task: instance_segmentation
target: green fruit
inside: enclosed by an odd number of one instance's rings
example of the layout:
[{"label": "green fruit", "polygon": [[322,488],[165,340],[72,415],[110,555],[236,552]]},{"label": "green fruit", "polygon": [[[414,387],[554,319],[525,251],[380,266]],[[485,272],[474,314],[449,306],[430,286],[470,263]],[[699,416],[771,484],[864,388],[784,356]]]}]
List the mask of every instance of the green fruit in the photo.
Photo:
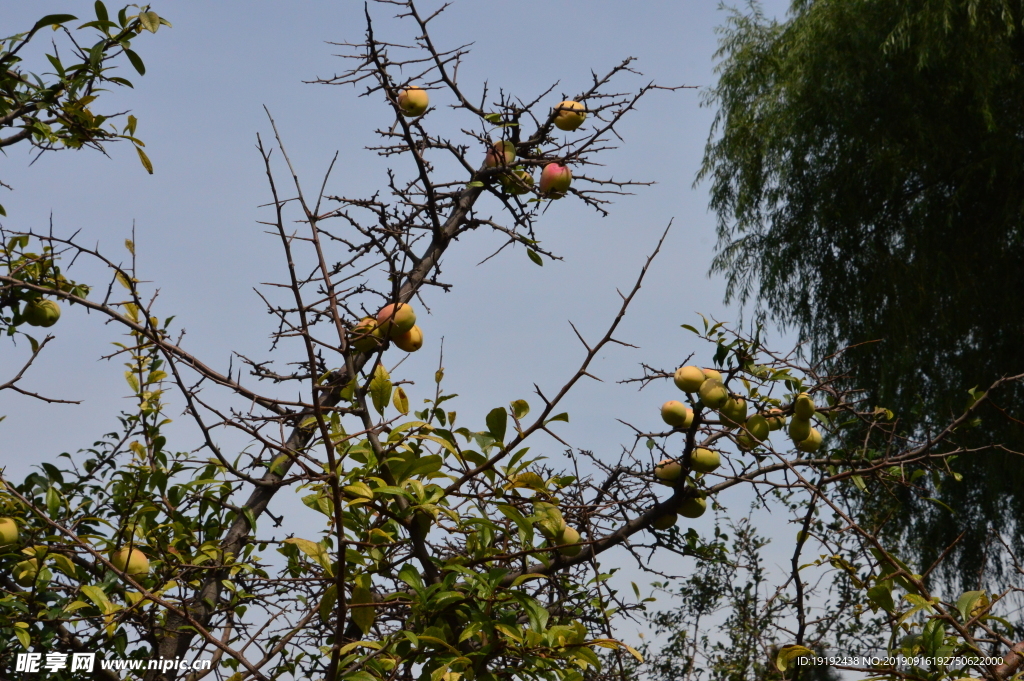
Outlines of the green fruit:
[{"label": "green fruit", "polygon": [[12,569],[12,575],[16,583],[25,588],[32,588],[36,581],[39,573],[38,560],[35,558],[16,563]]},{"label": "green fruit", "polygon": [[746,429],[753,438],[758,441],[763,441],[769,436],[770,428],[769,422],[762,414],[753,414],[746,422]]},{"label": "green fruit", "polygon": [[773,431],[781,429],[786,423],[786,417],[783,415],[774,415],[767,418],[768,425],[770,430]]},{"label": "green fruit", "polygon": [[528,193],[534,185],[534,178],[527,170],[519,169],[510,174],[502,175],[500,182],[502,187],[507,194],[512,195],[520,195]]},{"label": "green fruit", "polygon": [[808,421],[815,413],[815,406],[811,397],[806,393],[800,393],[795,399],[793,405],[793,409],[795,416]]},{"label": "green fruit", "polygon": [[37,299],[27,303],[21,315],[29,325],[40,327],[51,327],[57,322],[61,314],[59,305],[55,301],[44,299]]},{"label": "green fruit", "polygon": [[748,451],[755,448],[759,443],[747,432],[741,432],[736,437],[736,443],[739,448],[744,451]]},{"label": "green fruit", "polygon": [[820,433],[817,429],[812,427],[807,438],[796,443],[796,448],[803,452],[811,453],[818,450],[822,443],[822,437]]},{"label": "green fruit", "polygon": [[515,145],[510,141],[506,140],[495,142],[488,150],[485,159],[485,166],[490,167],[508,166],[515,162],[516,158],[516,152]]},{"label": "green fruit", "polygon": [[416,315],[412,306],[407,303],[392,303],[381,309],[377,315],[376,320],[382,334],[392,338],[406,333],[416,325]]},{"label": "green fruit", "polygon": [[691,469],[696,472],[707,473],[712,472],[720,466],[721,461],[719,452],[704,448],[696,448],[691,452],[690,463]]},{"label": "green fruit", "polygon": [[150,567],[148,558],[139,550],[134,548],[124,547],[112,555],[110,560],[114,567],[121,571],[133,576],[142,575],[149,572]]},{"label": "green fruit", "polygon": [[729,397],[720,409],[720,413],[724,422],[730,426],[736,427],[744,423],[747,417],[747,404],[745,399],[741,397],[735,398]]},{"label": "green fruit", "polygon": [[706,511],[707,504],[704,498],[697,497],[695,498],[688,498],[681,502],[678,509],[680,514],[688,518],[697,518],[703,515]]},{"label": "green fruit", "polygon": [[652,524],[652,528],[659,530],[666,530],[673,526],[677,523],[678,517],[677,513],[669,513],[656,518]]},{"label": "green fruit", "polygon": [[709,378],[704,381],[699,389],[699,396],[702,403],[706,406],[712,409],[718,409],[723,406],[729,398],[728,392],[720,380]]},{"label": "green fruit", "polygon": [[719,371],[710,368],[706,368],[701,370],[706,380],[707,379],[713,379],[718,381],[723,382],[722,375]]},{"label": "green fruit", "polygon": [[661,416],[664,422],[669,425],[677,428],[684,429],[689,428],[693,420],[693,411],[674,399],[664,403],[661,408]]},{"label": "green fruit", "polygon": [[375,318],[369,317],[364,318],[352,329],[350,343],[358,352],[365,353],[374,351],[379,347],[383,336]]},{"label": "green fruit", "polygon": [[580,535],[578,531],[571,527],[566,527],[561,536],[556,539],[556,543],[568,545],[558,548],[559,554],[569,557],[576,557],[581,551],[583,547],[579,545],[580,539]]},{"label": "green fruit", "polygon": [[799,443],[809,437],[812,428],[809,420],[794,416],[790,422],[789,427],[789,434],[791,438],[795,443]]},{"label": "green fruit", "polygon": [[699,390],[701,385],[707,378],[700,368],[691,365],[682,367],[676,370],[673,379],[674,383],[680,390],[690,393],[695,393]]},{"label": "green fruit", "polygon": [[0,518],[0,548],[16,545],[19,540],[19,530],[16,521],[11,518]]},{"label": "green fruit", "polygon": [[534,514],[538,519],[538,527],[541,533],[551,541],[559,537],[565,532],[567,525],[565,520],[558,508],[551,504],[544,502],[536,502],[534,506]]},{"label": "green fruit", "polygon": [[658,479],[664,482],[673,482],[679,479],[682,473],[682,466],[675,459],[664,459],[655,466],[655,474]]}]

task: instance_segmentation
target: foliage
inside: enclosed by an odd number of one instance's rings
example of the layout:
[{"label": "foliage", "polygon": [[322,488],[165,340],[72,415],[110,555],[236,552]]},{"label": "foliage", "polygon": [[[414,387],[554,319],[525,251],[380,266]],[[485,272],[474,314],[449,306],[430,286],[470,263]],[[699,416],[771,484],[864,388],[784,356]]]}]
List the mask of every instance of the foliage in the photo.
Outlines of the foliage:
[{"label": "foliage", "polygon": [[[128,116],[126,125],[118,131],[111,119],[122,114],[107,115],[94,112],[92,107],[107,85],[134,87],[126,78],[116,75],[114,61],[123,54],[141,76],[145,73],[144,61],[131,47],[134,38],[145,30],[155,34],[160,25],[172,25],[147,6],[130,5],[122,8],[112,21],[103,1],[95,2],[95,19],[81,24],[74,32],[66,26],[78,18],[69,14],[45,15],[28,31],[0,39],[0,149],[26,141],[41,153],[45,151],[91,147],[102,150],[104,142],[126,139],[133,143],[143,165],[149,173],[153,172],[152,165],[142,148],[144,143],[134,136],[137,122],[134,116]],[[47,28],[61,32],[68,43],[63,58],[56,42],[45,56],[52,71],[39,74],[24,70],[23,54],[31,41],[45,34]],[[98,39],[91,46],[82,42],[78,31],[92,29]],[[0,205],[0,216],[6,214]]]},{"label": "foliage", "polygon": [[[722,34],[718,84],[709,91],[707,104],[719,108],[700,176],[712,180],[712,205],[719,217],[719,244],[712,270],[727,273],[729,298],[757,301],[758,313],[797,328],[819,360],[851,344],[864,344],[843,356],[834,373],[854,375],[871,403],[895,409],[908,432],[933,433],[968,400],[967,390],[1024,369],[1019,340],[1024,332],[1024,312],[1018,292],[1024,283],[1022,213],[1024,86],[1023,4],[1016,0],[802,1],[795,2],[785,22],[768,21],[755,3],[747,13],[733,13]],[[1024,472],[1015,453],[994,452],[960,461],[965,484],[900,497],[910,544],[921,560],[929,562],[963,531],[967,532],[945,574],[973,585],[980,572],[1010,567],[984,545],[994,534],[1010,532],[1019,551],[1023,536],[1011,526],[1024,510]],[[996,441],[1020,451],[1024,436],[1019,424],[1002,419],[998,410],[1022,398],[1011,389],[994,409],[984,411],[985,428],[973,442]],[[919,498],[936,496],[958,512],[955,518]]]},{"label": "foliage", "polygon": [[[593,681],[645,673],[640,651],[616,632],[625,617],[639,617],[647,602],[635,581],[632,596],[622,594],[604,556],[614,552],[665,583],[683,575],[656,572],[655,554],[695,568],[683,590],[684,617],[660,620],[665,629],[705,621],[721,602],[732,605],[722,631],[743,653],[730,656],[726,639],[700,635],[677,640],[686,664],[678,669],[654,654],[655,673],[700,673],[696,660],[718,666],[716,679],[791,675],[791,653],[842,644],[855,635],[891,651],[1002,652],[1014,644],[1012,625],[998,616],[1018,592],[942,596],[879,540],[879,527],[860,524],[851,514],[863,498],[900,491],[924,477],[955,479],[948,462],[967,453],[955,438],[995,396],[1024,377],[998,380],[932,438],[901,435],[889,411],[864,407],[853,389],[750,336],[704,319],[687,345],[718,370],[734,406],[785,421],[804,392],[828,444],[819,449],[791,446],[783,431],[752,444],[752,429],[702,404],[692,392],[682,395],[694,412],[691,426],[631,425],[635,436],[619,455],[575,449],[561,435],[563,398],[591,377],[593,359],[618,339],[617,330],[662,243],[657,244],[601,337],[583,341],[581,363],[559,384],[494,407],[480,421],[466,423],[440,358],[432,387],[405,381],[395,338],[365,330],[399,323],[398,316],[372,321],[377,310],[432,301],[442,262],[478,229],[497,232],[526,268],[558,257],[543,246],[543,212],[551,200],[578,200],[603,213],[611,195],[634,185],[581,172],[602,163],[618,123],[654,85],[614,92],[633,71],[628,59],[575,95],[587,107],[587,127],[555,134],[556,97],[473,96],[455,77],[467,51],[436,47],[428,28],[443,12],[423,16],[413,2],[387,2],[420,36],[412,46],[378,38],[369,11],[365,42],[346,45],[351,69],[325,83],[359,86],[388,113],[373,152],[392,158],[387,190],[360,199],[329,194],[330,170],[307,195],[271,119],[277,154],[258,140],[272,198],[265,222],[280,245],[287,277],[260,291],[278,325],[270,358],[241,357],[256,387],[230,370],[222,374],[177,342],[173,319],[160,310],[133,258],[127,267],[69,237],[25,233],[11,235],[0,283],[16,338],[28,323],[20,305],[41,297],[89,310],[127,333],[112,355],[123,359],[133,402],[114,431],[86,450],[45,463],[21,483],[0,473],[0,517],[16,519],[21,537],[0,548],[0,665],[10,669],[18,652],[99,652],[101,658],[152,661],[212,659],[217,678],[436,681],[528,679]],[[699,516],[699,501],[722,513],[745,492],[757,498],[758,508],[798,522],[791,572],[776,581],[760,565],[762,542],[745,522],[704,535],[701,520],[656,530],[679,511]],[[400,107],[401,91],[413,84],[450,107],[466,132],[463,144],[431,134],[436,108],[412,117]],[[997,669],[966,662],[922,669],[859,668],[879,678],[959,679],[967,670],[1001,681],[1016,671],[1016,661]],[[57,284],[63,259],[86,258],[110,272],[103,300],[89,299],[90,289]],[[521,179],[554,162],[576,170],[564,199]],[[291,495],[308,509],[299,533],[282,536],[273,508]],[[168,413],[172,399],[203,446],[192,452],[171,440]],[[627,384],[661,390],[675,371],[647,366]],[[125,675],[155,681],[206,676],[161,666]],[[496,140],[514,144],[516,165],[483,162]],[[693,458],[697,447],[719,451],[721,467],[698,473]],[[126,569],[114,557],[124,549],[141,552],[149,569]],[[677,480],[658,477],[658,458],[679,465]],[[822,606],[812,598],[823,581],[838,598]],[[231,432],[245,436],[247,447],[227,452]],[[858,447],[841,446],[845,432],[858,433]],[[283,172],[291,180],[287,194],[276,182]],[[427,339],[441,335],[421,317]],[[99,669],[109,681],[123,675]]]}]

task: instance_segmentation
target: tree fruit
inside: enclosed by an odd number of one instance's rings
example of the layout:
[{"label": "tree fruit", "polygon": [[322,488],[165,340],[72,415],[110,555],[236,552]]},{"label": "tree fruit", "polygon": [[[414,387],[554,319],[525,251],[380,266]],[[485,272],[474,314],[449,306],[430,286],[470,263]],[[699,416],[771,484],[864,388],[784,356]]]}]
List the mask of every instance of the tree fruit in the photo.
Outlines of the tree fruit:
[{"label": "tree fruit", "polygon": [[423,337],[422,330],[415,324],[410,330],[403,334],[393,337],[393,343],[399,348],[407,352],[414,352],[420,349],[423,344]]},{"label": "tree fruit", "polygon": [[745,399],[741,397],[734,398],[730,396],[719,410],[724,422],[733,427],[737,427],[745,422],[747,417],[747,404]]},{"label": "tree fruit", "polygon": [[748,432],[755,440],[760,441],[766,440],[771,429],[769,422],[762,414],[753,414],[747,421],[745,425]]},{"label": "tree fruit", "polygon": [[487,152],[485,159],[485,165],[489,167],[510,166],[516,161],[516,149],[514,143],[508,140],[494,142]]},{"label": "tree fruit", "polygon": [[564,131],[572,131],[577,129],[584,121],[586,117],[586,111],[584,105],[579,102],[571,100],[566,100],[561,102],[555,107],[556,111],[554,122],[555,126]]},{"label": "tree fruit", "polygon": [[416,315],[411,305],[407,303],[392,303],[381,309],[377,315],[376,320],[382,334],[392,338],[404,334],[414,327],[416,320]]},{"label": "tree fruit", "polygon": [[789,434],[791,438],[796,444],[808,438],[812,429],[810,420],[794,416],[790,422],[789,427]]},{"label": "tree fruit", "polygon": [[558,550],[561,555],[569,557],[576,557],[581,551],[583,547],[579,545],[580,539],[580,534],[576,529],[567,526],[562,533],[556,540],[557,543],[567,545],[559,548]]},{"label": "tree fruit", "polygon": [[693,411],[680,402],[675,400],[671,400],[664,403],[661,408],[661,416],[664,422],[671,426],[682,429],[689,428],[693,420]]},{"label": "tree fruit", "polygon": [[659,530],[666,530],[673,526],[677,523],[678,517],[677,513],[668,513],[655,519],[652,525],[653,528]]},{"label": "tree fruit", "polygon": [[685,517],[690,518],[696,518],[702,516],[706,511],[707,504],[705,499],[698,497],[692,497],[686,499],[679,504],[679,513]]},{"label": "tree fruit", "polygon": [[673,380],[675,384],[680,390],[690,393],[696,393],[706,378],[707,378],[699,367],[692,366],[684,366],[677,369],[674,375]]},{"label": "tree fruit", "polygon": [[741,432],[736,437],[736,443],[739,448],[744,451],[748,451],[754,449],[759,443],[747,432]]},{"label": "tree fruit", "polygon": [[705,379],[713,379],[722,382],[722,374],[718,371],[710,368],[702,369]]},{"label": "tree fruit", "polygon": [[142,575],[148,573],[150,568],[148,558],[139,549],[125,547],[111,555],[111,563],[119,570],[133,576],[138,575]]},{"label": "tree fruit", "polygon": [[38,559],[33,558],[15,564],[12,570],[12,576],[17,584],[25,588],[32,588],[36,581],[39,572]]},{"label": "tree fruit", "polygon": [[808,437],[796,443],[796,448],[803,452],[811,453],[818,450],[822,443],[822,437],[818,429],[811,427]]},{"label": "tree fruit", "polygon": [[0,518],[0,548],[15,545],[19,540],[19,530],[16,521],[11,518]]},{"label": "tree fruit", "polygon": [[664,482],[673,482],[679,479],[682,473],[682,467],[679,462],[673,459],[664,459],[655,466],[655,474],[658,479]]},{"label": "tree fruit", "polygon": [[534,506],[534,513],[538,518],[538,526],[541,533],[550,540],[555,540],[565,532],[567,525],[565,520],[558,508],[551,504],[544,502],[536,502]]},{"label": "tree fruit", "polygon": [[500,181],[505,192],[510,195],[520,195],[528,193],[534,185],[534,179],[530,173],[524,169],[517,169],[511,174],[503,175]]},{"label": "tree fruit", "polygon": [[369,317],[365,317],[352,329],[350,343],[358,352],[365,353],[375,351],[379,346],[383,335],[375,318]]},{"label": "tree fruit", "polygon": [[22,316],[29,325],[40,327],[51,327],[57,322],[60,316],[60,307],[56,302],[46,299],[37,299],[27,303],[23,311]]},{"label": "tree fruit", "polygon": [[542,171],[540,181],[540,190],[542,194],[552,199],[558,199],[563,197],[571,184],[572,176],[570,169],[566,166],[558,163],[548,163]]},{"label": "tree fruit", "polygon": [[806,393],[801,393],[794,399],[793,408],[795,416],[808,421],[815,413],[815,406],[812,398]]},{"label": "tree fruit", "polygon": [[786,419],[785,415],[774,415],[767,418],[768,425],[770,430],[773,431],[781,429],[786,423]]},{"label": "tree fruit", "polygon": [[429,96],[427,92],[421,88],[416,86],[412,86],[402,90],[398,96],[398,104],[402,114],[407,117],[417,117],[423,114],[429,106]]},{"label": "tree fruit", "polygon": [[712,409],[718,409],[723,406],[729,398],[728,392],[720,380],[709,378],[702,383],[699,390],[699,396],[702,403],[706,406]]},{"label": "tree fruit", "polygon": [[691,452],[690,463],[691,469],[696,472],[707,473],[711,472],[718,468],[721,463],[720,454],[716,451],[704,448],[696,448]]}]

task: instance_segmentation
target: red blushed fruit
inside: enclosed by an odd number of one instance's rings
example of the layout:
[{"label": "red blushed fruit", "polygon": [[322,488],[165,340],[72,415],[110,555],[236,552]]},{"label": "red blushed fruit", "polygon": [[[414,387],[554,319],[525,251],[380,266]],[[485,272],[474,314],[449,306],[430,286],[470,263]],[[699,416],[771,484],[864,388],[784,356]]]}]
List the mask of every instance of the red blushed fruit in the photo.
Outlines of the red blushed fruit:
[{"label": "red blushed fruit", "polygon": [[378,327],[384,335],[393,338],[409,331],[416,324],[416,316],[412,306],[406,303],[394,303],[386,306],[379,311],[376,318]]},{"label": "red blushed fruit", "polygon": [[516,154],[515,145],[510,141],[497,141],[488,149],[485,160],[485,165],[489,167],[510,166],[516,161]]},{"label": "red blushed fruit", "polygon": [[572,181],[572,175],[570,170],[567,166],[557,163],[550,163],[544,167],[541,175],[540,184],[540,192],[549,198],[556,199],[563,197],[567,191]]}]

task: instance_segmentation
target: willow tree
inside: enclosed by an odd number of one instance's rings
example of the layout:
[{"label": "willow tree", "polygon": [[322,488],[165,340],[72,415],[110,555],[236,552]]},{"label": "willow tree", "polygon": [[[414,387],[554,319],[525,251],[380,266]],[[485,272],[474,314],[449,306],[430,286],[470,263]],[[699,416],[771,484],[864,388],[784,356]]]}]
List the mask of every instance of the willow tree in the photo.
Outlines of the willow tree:
[{"label": "willow tree", "polygon": [[[733,13],[722,33],[718,82],[708,93],[707,104],[718,109],[700,176],[711,181],[712,205],[719,217],[717,254],[712,270],[728,275],[728,298],[756,302],[755,310],[799,331],[817,361],[850,344],[859,348],[843,355],[834,372],[852,374],[869,402],[899,411],[905,431],[928,434],[971,399],[970,389],[1024,369],[1024,304],[1019,292],[1024,282],[1024,50],[1024,5],[1016,0],[888,2],[884,0],[798,0],[785,22],[767,20],[755,3],[747,13]],[[1004,450],[957,461],[965,484],[904,496],[902,505],[909,544],[924,561],[965,532],[946,576],[977,585],[982,573],[1006,568],[996,537],[1008,532],[1019,549],[1023,541],[1016,519],[1024,513],[1024,469],[1018,456]],[[1013,391],[985,415],[980,436],[1019,450],[1024,439],[1020,424],[1001,419],[999,411],[1023,396]]]},{"label": "willow tree", "polygon": [[[547,91],[516,97],[458,80],[467,49],[435,44],[430,30],[444,11],[422,12],[413,1],[384,1],[419,36],[407,46],[383,36],[368,10],[365,40],[346,45],[348,69],[326,84],[353,86],[389,116],[367,151],[392,160],[380,191],[364,198],[331,193],[330,171],[311,192],[292,167],[272,119],[257,144],[271,194],[264,223],[281,253],[284,277],[260,291],[277,324],[271,356],[243,358],[250,377],[217,368],[184,347],[170,314],[158,307],[130,240],[123,259],[57,234],[5,233],[0,259],[0,323],[17,340],[30,340],[24,363],[0,389],[21,389],[24,399],[54,400],[21,387],[46,360],[47,334],[61,332],[61,317],[86,310],[127,333],[116,348],[134,401],[108,436],[79,452],[44,462],[22,482],[0,476],[0,664],[10,678],[76,678],[66,656],[98,655],[91,672],[105,681],[220,678],[424,681],[629,678],[642,655],[616,626],[645,607],[641,591],[619,592],[604,561],[614,552],[636,566],[635,580],[684,578],[677,559],[664,574],[652,556],[679,557],[694,575],[730,574],[747,555],[732,556],[709,517],[749,498],[798,524],[791,571],[772,577],[773,607],[756,628],[737,620],[751,668],[791,672],[801,654],[869,642],[897,652],[965,653],[935,677],[969,673],[1003,681],[1017,670],[1019,658],[1000,663],[988,656],[1022,648],[1005,616],[1017,593],[936,593],[925,570],[909,566],[851,513],[857,499],[911,487],[922,474],[951,481],[948,460],[967,452],[955,439],[989,401],[1024,376],[1000,380],[931,438],[902,437],[887,411],[866,408],[831,376],[717,323],[698,322],[675,367],[646,367],[621,390],[639,386],[663,415],[634,424],[625,444],[590,453],[564,441],[564,396],[594,378],[594,358],[623,339],[619,327],[661,245],[629,275],[602,334],[582,340],[579,363],[561,378],[539,380],[534,395],[508,395],[476,422],[461,415],[441,357],[432,384],[409,385],[400,362],[408,352],[424,352],[441,334],[424,311],[450,283],[439,278],[440,264],[480,231],[500,234],[516,261],[492,259],[488,265],[529,268],[557,257],[545,247],[545,210],[551,201],[579,201],[602,213],[630,184],[598,175],[621,120],[656,86],[619,84],[635,75],[629,58],[566,95]],[[303,503],[310,511],[298,534],[284,534],[274,513],[287,498]],[[72,280],[69,265],[84,259],[105,267],[110,277],[88,289]],[[462,140],[438,136],[439,104],[461,121]],[[195,440],[184,443],[167,426],[168,414],[183,412]],[[933,672],[861,666],[863,673],[897,679]],[[847,450],[827,443],[846,430],[859,432],[863,446]],[[240,435],[247,445],[231,452],[226,434]]]}]

